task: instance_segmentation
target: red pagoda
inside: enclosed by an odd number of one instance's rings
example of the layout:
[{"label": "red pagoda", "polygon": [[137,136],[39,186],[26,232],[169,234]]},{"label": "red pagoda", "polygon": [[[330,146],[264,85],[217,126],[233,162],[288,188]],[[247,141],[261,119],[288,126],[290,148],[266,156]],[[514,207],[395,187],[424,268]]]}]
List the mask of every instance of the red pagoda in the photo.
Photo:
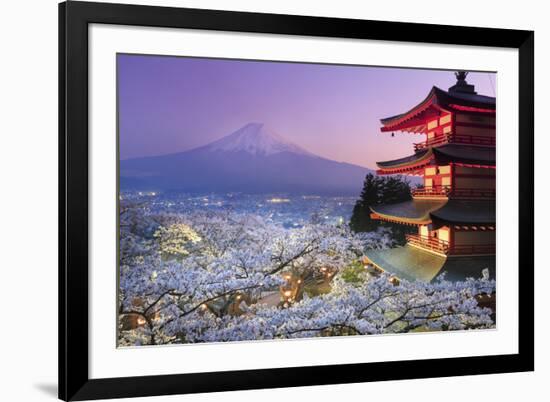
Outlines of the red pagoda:
[{"label": "red pagoda", "polygon": [[385,250],[368,250],[365,262],[400,279],[430,281],[444,273],[447,280],[463,280],[468,277],[481,277],[483,269],[488,269],[492,278],[495,271],[495,189],[496,185],[495,130],[496,105],[495,98],[477,94],[474,87],[466,82],[467,72],[460,71],[455,74],[458,82],[446,91],[433,87],[425,99],[407,112],[381,120],[383,133],[399,131],[424,135],[425,141],[414,144],[414,152],[410,155],[396,160],[377,162],[379,175],[400,174],[422,176],[423,186],[412,190],[412,200],[396,204],[371,206],[371,218],[417,227],[417,233],[407,235],[406,246]]}]

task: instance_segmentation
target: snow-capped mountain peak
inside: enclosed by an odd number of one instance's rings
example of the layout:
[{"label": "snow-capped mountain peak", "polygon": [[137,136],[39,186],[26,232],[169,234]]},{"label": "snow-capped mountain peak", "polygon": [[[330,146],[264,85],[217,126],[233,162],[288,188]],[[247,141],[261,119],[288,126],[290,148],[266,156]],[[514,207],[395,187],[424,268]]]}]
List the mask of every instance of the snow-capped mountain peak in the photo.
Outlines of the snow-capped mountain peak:
[{"label": "snow-capped mountain peak", "polygon": [[239,152],[243,151],[255,155],[270,155],[284,152],[288,152],[308,155],[312,155],[302,148],[288,141],[276,133],[269,129],[262,123],[249,123],[236,131],[218,140],[207,145],[205,149],[211,151]]},{"label": "snow-capped mountain peak", "polygon": [[250,123],[229,135],[203,146],[182,152],[152,157],[138,158],[120,161],[121,188],[147,190],[154,189],[195,193],[217,193],[240,192],[244,194],[321,194],[358,195],[365,176],[370,171],[366,168],[346,163],[337,162],[311,153],[281,137],[260,123]]}]

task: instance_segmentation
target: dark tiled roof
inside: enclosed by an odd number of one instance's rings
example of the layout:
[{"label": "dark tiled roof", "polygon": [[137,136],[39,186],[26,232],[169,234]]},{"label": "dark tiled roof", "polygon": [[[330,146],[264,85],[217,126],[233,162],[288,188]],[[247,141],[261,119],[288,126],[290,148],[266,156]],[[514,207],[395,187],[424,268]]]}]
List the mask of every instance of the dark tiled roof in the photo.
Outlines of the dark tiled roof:
[{"label": "dark tiled roof", "polygon": [[378,267],[389,273],[396,275],[398,278],[413,281],[417,280],[429,282],[436,277],[445,263],[446,257],[434,254],[409,245],[406,246],[383,250],[368,250],[366,254],[369,260]]},{"label": "dark tiled roof", "polygon": [[434,86],[424,100],[406,112],[379,120],[384,126],[411,114],[411,116],[425,109],[429,104],[434,103],[443,106],[454,104],[465,106],[475,107],[487,109],[496,109],[496,98],[482,95],[458,92],[448,92],[439,88]]},{"label": "dark tiled roof", "polygon": [[495,200],[463,200],[451,199],[442,208],[432,211],[430,214],[433,218],[452,223],[475,224],[494,224],[496,219],[496,205]]},{"label": "dark tiled roof", "polygon": [[421,150],[412,155],[393,160],[387,161],[376,162],[378,167],[382,169],[390,169],[410,165],[414,165],[424,160],[428,161],[433,154],[438,164],[444,164],[452,162],[458,162],[471,164],[488,165],[495,165],[496,161],[496,156],[495,147],[474,146],[457,144],[451,144],[453,143]]},{"label": "dark tiled roof", "polygon": [[453,103],[452,100],[458,100],[477,104],[482,105],[486,108],[490,109],[493,108],[494,110],[496,103],[496,98],[478,94],[459,92],[451,92],[445,91],[439,88],[435,87],[440,92],[440,96],[447,96],[448,103]]},{"label": "dark tiled roof", "polygon": [[432,200],[434,199],[414,199],[406,202],[392,204],[380,205],[369,207],[373,212],[383,217],[392,218],[396,218],[405,222],[413,223],[417,224],[431,222],[430,212],[441,208],[449,201],[445,199]]},{"label": "dark tiled roof", "polygon": [[488,268],[489,270],[490,278],[495,279],[496,277],[496,258],[493,254],[486,256],[473,256],[453,257],[455,256],[448,257],[440,273],[440,274],[445,273],[445,279],[452,281],[460,281],[470,277],[479,278],[483,275],[481,273],[483,269]]},{"label": "dark tiled roof", "polygon": [[397,167],[405,164],[409,164],[420,161],[427,158],[432,155],[431,150],[429,149],[425,149],[420,151],[419,151],[412,155],[405,157],[393,160],[388,161],[376,162],[380,168],[388,168]]},{"label": "dark tiled roof", "polygon": [[380,250],[368,250],[366,254],[369,260],[374,264],[385,271],[394,275],[401,279],[412,281],[418,280],[428,282],[433,280],[443,273],[445,273],[445,279],[452,281],[462,281],[469,277],[478,278],[482,276],[482,270],[488,267],[491,278],[494,278],[495,272],[495,256],[448,257],[441,256],[409,245],[392,249]]},{"label": "dark tiled roof", "polygon": [[437,161],[441,163],[450,162],[457,162],[477,164],[489,164],[494,165],[496,162],[496,156],[495,147],[474,146],[455,144],[447,144],[442,146],[432,148],[432,149]]},{"label": "dark tiled roof", "polygon": [[414,199],[402,203],[378,205],[370,207],[371,211],[384,218],[391,220],[398,220],[407,223],[417,224],[428,223],[434,219],[445,222],[459,224],[494,224],[496,220],[496,210],[495,199],[485,200],[435,199]]}]

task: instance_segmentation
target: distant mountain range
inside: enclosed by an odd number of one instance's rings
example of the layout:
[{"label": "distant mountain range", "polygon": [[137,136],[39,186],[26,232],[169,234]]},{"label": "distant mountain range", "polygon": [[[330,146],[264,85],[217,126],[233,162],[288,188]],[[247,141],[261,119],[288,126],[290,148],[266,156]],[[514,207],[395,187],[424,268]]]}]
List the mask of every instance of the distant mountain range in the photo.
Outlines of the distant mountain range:
[{"label": "distant mountain range", "polygon": [[288,193],[303,194],[330,194],[353,195],[360,193],[365,175],[373,170],[347,163],[337,162],[314,154],[286,140],[260,123],[250,123],[229,135],[204,146],[183,152],[165,155],[124,160],[120,161],[121,188],[127,190],[168,190],[194,192]]}]

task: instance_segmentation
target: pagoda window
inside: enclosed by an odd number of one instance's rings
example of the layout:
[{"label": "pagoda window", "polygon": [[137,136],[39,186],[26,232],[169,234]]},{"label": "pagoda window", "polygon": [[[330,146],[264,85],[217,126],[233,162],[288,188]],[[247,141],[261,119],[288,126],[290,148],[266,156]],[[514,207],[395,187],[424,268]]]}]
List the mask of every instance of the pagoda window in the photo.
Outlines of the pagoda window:
[{"label": "pagoda window", "polygon": [[447,166],[440,166],[439,169],[439,173],[442,174],[449,174],[451,173],[451,169],[450,165],[445,165]]},{"label": "pagoda window", "polygon": [[443,134],[447,134],[451,133],[452,129],[451,125],[450,125],[443,127]]},{"label": "pagoda window", "polygon": [[442,116],[439,120],[439,124],[442,126],[446,124],[451,122],[452,120],[452,115],[450,114],[449,114]]},{"label": "pagoda window", "polygon": [[428,176],[433,176],[437,174],[437,168],[435,167],[427,167],[425,170],[425,175]]},{"label": "pagoda window", "polygon": [[447,176],[441,178],[441,185],[446,187],[450,187],[451,185],[451,177]]},{"label": "pagoda window", "polygon": [[433,187],[433,179],[431,178],[425,178],[425,187],[431,187],[429,188]]},{"label": "pagoda window", "polygon": [[442,241],[449,243],[450,241],[450,231],[448,227],[443,227],[437,230],[437,237]]},{"label": "pagoda window", "polygon": [[430,230],[431,232],[429,225],[420,225],[419,228],[419,235],[424,238],[429,238],[430,236]]},{"label": "pagoda window", "polygon": [[429,122],[428,121],[427,128],[429,130],[431,130],[437,127],[438,125],[438,119],[434,119],[436,120],[433,120]]}]

